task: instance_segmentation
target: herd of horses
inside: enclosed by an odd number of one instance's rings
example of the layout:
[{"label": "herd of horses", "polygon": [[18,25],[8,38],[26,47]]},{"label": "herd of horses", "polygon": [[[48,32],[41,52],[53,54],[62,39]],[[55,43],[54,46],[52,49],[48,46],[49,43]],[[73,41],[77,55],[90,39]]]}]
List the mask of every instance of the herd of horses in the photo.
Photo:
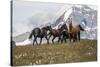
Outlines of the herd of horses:
[{"label": "herd of horses", "polygon": [[[41,43],[43,38],[45,38],[47,40],[47,44],[49,44],[49,39],[50,41],[51,36],[53,36],[52,41],[52,43],[54,43],[54,39],[57,38],[58,38],[58,44],[59,42],[63,43],[65,40],[65,43],[68,38],[70,42],[80,41],[80,31],[84,31],[84,29],[80,26],[82,25],[78,25],[74,27],[72,24],[72,18],[68,18],[69,27],[68,25],[68,28],[66,24],[63,24],[60,28],[56,29],[54,29],[50,26],[46,26],[40,29],[41,28],[34,28],[29,36],[29,39],[32,39],[32,36],[34,36],[33,42],[33,46],[35,43],[38,45],[42,44]],[[38,44],[37,39],[38,38],[40,38],[40,43]],[[48,31],[49,31],[49,32],[48,33]]]}]

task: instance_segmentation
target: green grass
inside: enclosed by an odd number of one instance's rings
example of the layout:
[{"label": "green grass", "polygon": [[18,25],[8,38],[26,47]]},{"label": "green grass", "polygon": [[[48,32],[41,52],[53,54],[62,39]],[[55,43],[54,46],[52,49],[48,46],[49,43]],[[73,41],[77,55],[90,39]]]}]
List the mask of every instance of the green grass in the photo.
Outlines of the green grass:
[{"label": "green grass", "polygon": [[80,42],[70,43],[57,44],[59,43],[52,44],[48,44],[50,45],[46,44],[37,46],[38,45],[33,46],[33,45],[22,46],[18,46],[13,49],[13,62],[14,66],[28,65],[47,64],[52,64],[65,63],[80,62],[96,61],[97,59],[97,41],[95,40],[81,40]]}]

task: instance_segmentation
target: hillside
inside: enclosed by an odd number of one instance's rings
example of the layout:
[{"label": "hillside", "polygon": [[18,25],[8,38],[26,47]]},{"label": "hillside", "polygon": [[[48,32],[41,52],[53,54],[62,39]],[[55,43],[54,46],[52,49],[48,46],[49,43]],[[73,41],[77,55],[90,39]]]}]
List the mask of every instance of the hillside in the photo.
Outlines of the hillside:
[{"label": "hillside", "polygon": [[58,44],[59,43],[51,44],[35,45],[36,46],[31,45],[23,46],[18,46],[14,48],[13,49],[13,58],[12,56],[14,66],[27,65],[31,65],[50,64],[65,63],[80,62],[96,61],[97,61],[97,41],[95,40],[82,40],[79,42],[72,43],[68,43]]},{"label": "hillside", "polygon": [[16,42],[22,42],[27,39],[30,33],[28,32],[26,32],[17,36],[13,37],[13,40]]}]

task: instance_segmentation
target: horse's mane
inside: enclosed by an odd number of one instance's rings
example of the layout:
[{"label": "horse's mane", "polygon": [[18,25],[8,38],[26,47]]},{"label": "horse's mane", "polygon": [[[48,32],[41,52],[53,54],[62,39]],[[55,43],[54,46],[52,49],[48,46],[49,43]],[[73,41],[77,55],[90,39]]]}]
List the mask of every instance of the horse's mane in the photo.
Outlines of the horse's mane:
[{"label": "horse's mane", "polygon": [[68,30],[67,26],[68,25],[64,24],[60,27],[63,29],[63,28],[67,30]]},{"label": "horse's mane", "polygon": [[84,31],[84,29],[80,26],[82,25],[78,25],[80,29],[80,30]]}]

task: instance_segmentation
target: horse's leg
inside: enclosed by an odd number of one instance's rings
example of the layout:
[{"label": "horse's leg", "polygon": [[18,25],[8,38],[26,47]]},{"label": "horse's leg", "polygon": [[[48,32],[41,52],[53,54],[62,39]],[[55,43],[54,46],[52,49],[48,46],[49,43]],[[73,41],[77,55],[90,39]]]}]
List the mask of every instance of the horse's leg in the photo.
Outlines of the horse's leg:
[{"label": "horse's leg", "polygon": [[78,41],[78,32],[76,35],[76,41]]},{"label": "horse's leg", "polygon": [[36,41],[36,38],[38,37],[34,36],[33,44],[33,46]]},{"label": "horse's leg", "polygon": [[64,35],[62,35],[60,41],[61,39],[61,43],[63,43],[64,37]]},{"label": "horse's leg", "polygon": [[75,33],[73,35],[73,42],[75,42],[76,37],[77,37]]},{"label": "horse's leg", "polygon": [[67,34],[64,38],[64,35],[63,37],[65,41],[66,44]]},{"label": "horse's leg", "polygon": [[80,32],[78,32],[78,39],[80,42]]},{"label": "horse's leg", "polygon": [[55,35],[52,40],[53,45],[54,43]]},{"label": "horse's leg", "polygon": [[64,39],[65,41],[65,36],[63,34],[60,38],[61,43],[63,43]]},{"label": "horse's leg", "polygon": [[35,41],[35,37],[34,36],[33,44],[34,46]]},{"label": "horse's leg", "polygon": [[72,33],[71,38],[72,42],[75,42],[75,33]]},{"label": "horse's leg", "polygon": [[41,36],[40,41],[39,45],[40,45],[42,41],[42,37]]},{"label": "horse's leg", "polygon": [[75,41],[74,40],[74,33],[72,33],[71,36],[71,42]]},{"label": "horse's leg", "polygon": [[48,44],[51,36],[52,36],[51,33],[48,39]]},{"label": "horse's leg", "polygon": [[35,37],[35,41],[38,46],[37,37]]},{"label": "horse's leg", "polygon": [[48,39],[49,40],[51,36],[51,33]]},{"label": "horse's leg", "polygon": [[78,33],[77,33],[75,38],[76,40],[77,42],[78,40]]},{"label": "horse's leg", "polygon": [[48,36],[45,37],[47,41],[47,44],[49,44],[49,38],[46,37]]},{"label": "horse's leg", "polygon": [[69,34],[69,40],[71,44],[72,34]]},{"label": "horse's leg", "polygon": [[67,40],[68,36],[67,33],[63,34],[63,39],[66,44],[66,38]]},{"label": "horse's leg", "polygon": [[77,37],[78,33],[75,33],[74,36],[74,42],[77,41]]},{"label": "horse's leg", "polygon": [[76,41],[80,40],[79,39],[78,36],[78,32],[76,35]]},{"label": "horse's leg", "polygon": [[58,44],[61,39],[60,35],[58,38]]}]

